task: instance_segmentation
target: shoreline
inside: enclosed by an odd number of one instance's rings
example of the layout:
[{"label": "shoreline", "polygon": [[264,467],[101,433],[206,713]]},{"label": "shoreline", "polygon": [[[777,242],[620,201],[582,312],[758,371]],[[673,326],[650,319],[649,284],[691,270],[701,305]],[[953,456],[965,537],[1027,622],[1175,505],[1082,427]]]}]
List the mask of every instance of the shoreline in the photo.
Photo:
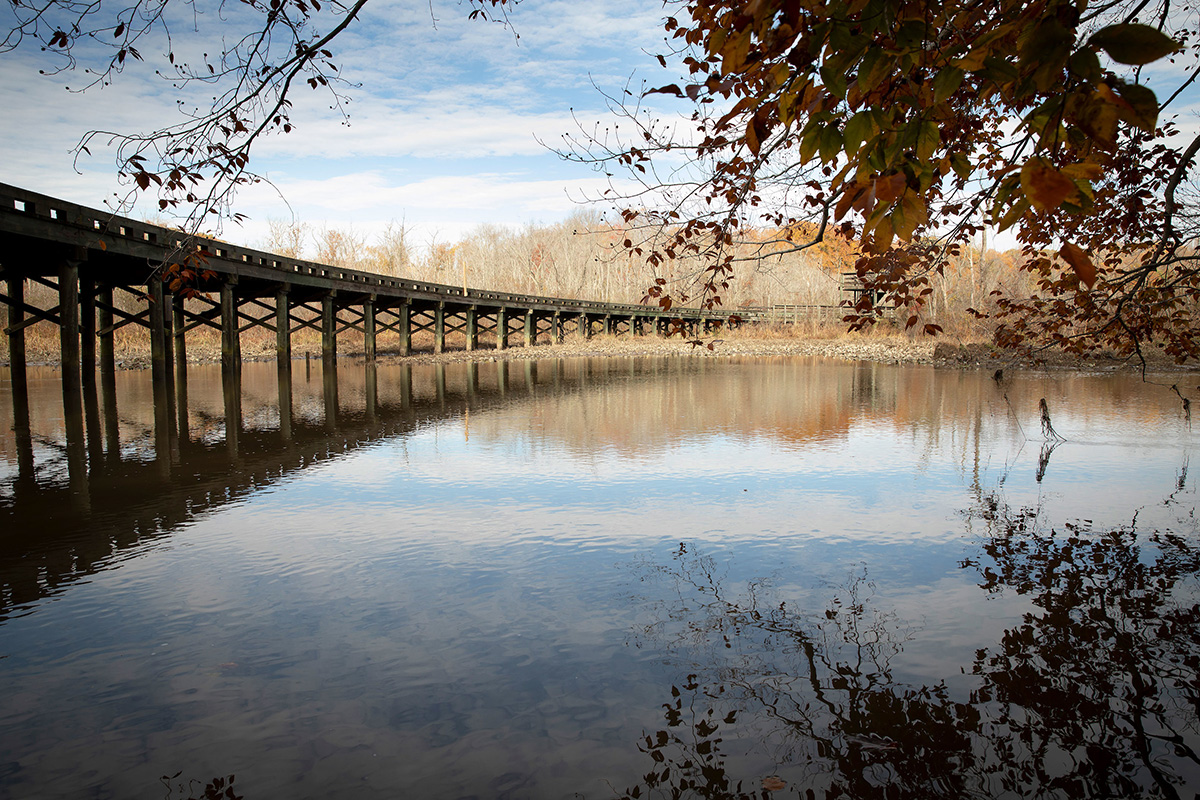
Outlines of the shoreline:
[{"label": "shoreline", "polygon": [[[587,340],[569,338],[560,344],[540,344],[530,348],[516,346],[500,351],[491,348],[469,351],[456,349],[437,354],[424,349],[406,356],[384,350],[377,353],[378,365],[486,362],[562,358],[617,358],[662,357],[706,358],[741,357],[818,357],[896,365],[903,364],[962,369],[1016,369],[1038,371],[1119,372],[1141,372],[1142,366],[1134,360],[1103,356],[1086,359],[1054,352],[1039,360],[1022,358],[984,343],[954,343],[943,339],[914,341],[901,337],[860,337],[812,338],[738,336],[708,340],[700,346],[678,338],[597,336]],[[1168,359],[1157,357],[1147,359],[1146,372],[1189,373],[1200,371],[1200,364],[1179,365]],[[220,364],[220,348],[198,347],[188,349],[188,364]],[[149,354],[139,353],[116,358],[118,370],[150,369]],[[59,362],[43,353],[27,361],[28,366],[59,366]],[[244,354],[243,363],[274,362],[273,353]],[[359,349],[338,354],[339,361],[362,361],[365,355]],[[293,350],[293,362],[306,360]],[[309,357],[319,360],[321,354],[308,352]],[[0,367],[10,366],[6,358],[0,361]]]}]

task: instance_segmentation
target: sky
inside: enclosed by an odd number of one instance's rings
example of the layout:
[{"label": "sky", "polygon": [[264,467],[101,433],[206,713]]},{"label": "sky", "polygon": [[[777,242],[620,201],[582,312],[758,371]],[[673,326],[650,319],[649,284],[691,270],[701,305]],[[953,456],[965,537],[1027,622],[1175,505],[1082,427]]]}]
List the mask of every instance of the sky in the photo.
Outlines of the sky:
[{"label": "sky", "polygon": [[[619,95],[631,81],[670,82],[652,54],[663,51],[662,4],[638,0],[586,3],[558,0],[523,0],[510,14],[511,27],[467,18],[472,6],[452,0],[371,0],[358,22],[336,40],[336,61],[349,83],[349,126],[329,105],[329,95],[304,89],[296,93],[295,131],[258,142],[250,165],[274,184],[242,190],[236,209],[250,217],[243,225],[226,223],[221,236],[242,245],[265,243],[269,220],[299,220],[315,227],[346,228],[373,238],[390,223],[404,223],[416,245],[456,241],[481,224],[516,226],[554,223],[581,209],[608,187],[605,179],[586,165],[568,163],[551,150],[580,125],[611,124],[603,93]],[[63,87],[84,82],[79,75],[38,75],[47,64],[39,51],[18,51],[0,56],[0,105],[6,117],[0,129],[0,181],[97,208],[119,191],[112,152],[94,146],[76,162],[72,150],[87,130],[141,131],[174,119],[175,89],[150,68],[128,69],[110,85],[74,94]],[[199,20],[199,39],[221,29],[213,14]],[[156,210],[149,204],[129,216],[150,217]],[[176,49],[180,47],[187,24],[175,29]]]},{"label": "sky", "polygon": [[[592,203],[608,186],[607,180],[588,166],[564,161],[555,151],[564,133],[614,124],[605,96],[680,81],[677,71],[661,68],[653,55],[667,50],[662,22],[666,10],[657,0],[522,0],[510,13],[511,27],[467,18],[472,7],[463,0],[370,0],[358,21],[335,42],[336,60],[349,83],[349,123],[329,107],[329,95],[304,89],[294,95],[296,131],[258,142],[251,166],[272,184],[243,190],[235,210],[249,216],[244,224],[227,223],[220,235],[238,244],[265,246],[270,220],[301,221],[315,228],[349,229],[371,240],[391,224],[403,224],[416,247],[459,240],[483,223],[511,227],[559,222],[578,210],[606,208]],[[97,208],[119,191],[112,153],[99,146],[75,161],[72,150],[87,130],[143,131],[176,119],[176,90],[153,71],[162,64],[147,47],[147,65],[132,65],[111,85],[75,94],[63,86],[83,83],[80,75],[38,75],[48,64],[43,53],[27,48],[0,55],[0,181]],[[214,49],[235,28],[211,3],[196,3],[206,14],[173,21],[175,49],[183,55]],[[1173,105],[1185,141],[1200,130],[1200,82]],[[1163,96],[1182,81],[1184,66],[1162,62],[1147,67],[1142,76]],[[659,117],[689,111],[683,103],[655,94],[651,108]],[[151,205],[133,210],[131,217],[153,216]]]}]

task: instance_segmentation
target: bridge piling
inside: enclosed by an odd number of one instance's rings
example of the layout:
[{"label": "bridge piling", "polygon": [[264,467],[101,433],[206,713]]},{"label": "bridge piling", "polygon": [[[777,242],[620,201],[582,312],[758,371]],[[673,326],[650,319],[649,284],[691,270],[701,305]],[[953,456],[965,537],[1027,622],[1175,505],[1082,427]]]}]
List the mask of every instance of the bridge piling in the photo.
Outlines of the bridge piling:
[{"label": "bridge piling", "polygon": [[434,317],[434,353],[437,354],[444,352],[445,346],[445,303],[439,302],[435,308]]},{"label": "bridge piling", "polygon": [[370,296],[363,303],[364,350],[364,356],[368,364],[374,365],[376,358],[376,328],[374,296]]},{"label": "bridge piling", "polygon": [[465,348],[468,351],[473,351],[477,349],[478,345],[478,314],[476,306],[471,306],[466,310],[465,329],[465,335],[466,339]]},{"label": "bridge piling", "polygon": [[322,359],[325,365],[335,362],[337,354],[336,328],[337,320],[334,303],[335,297],[335,292],[331,291],[322,296]]},{"label": "bridge piling", "polygon": [[238,319],[238,304],[233,281],[224,281],[220,288],[221,345],[222,363],[222,372],[229,373],[240,370],[240,337]]},{"label": "bridge piling", "polygon": [[412,336],[411,321],[411,305],[406,299],[398,308],[398,321],[397,325],[400,338],[399,349],[400,356],[407,356],[411,354],[411,340]]},{"label": "bridge piling", "polygon": [[497,310],[496,319],[496,350],[504,350],[507,346],[508,327],[507,314],[507,310],[503,305]]},{"label": "bridge piling", "polygon": [[527,310],[524,316],[524,337],[523,346],[527,348],[534,346],[535,334],[535,322],[532,310]]},{"label": "bridge piling", "polygon": [[288,288],[286,284],[277,291],[275,297],[276,356],[278,365],[290,364],[291,358],[291,308]]}]

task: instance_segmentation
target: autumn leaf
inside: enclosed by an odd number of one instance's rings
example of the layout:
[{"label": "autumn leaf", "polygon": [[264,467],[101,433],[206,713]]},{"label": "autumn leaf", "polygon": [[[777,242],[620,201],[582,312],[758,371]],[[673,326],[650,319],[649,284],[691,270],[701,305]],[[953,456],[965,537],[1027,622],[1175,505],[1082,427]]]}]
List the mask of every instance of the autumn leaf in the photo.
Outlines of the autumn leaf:
[{"label": "autumn leaf", "polygon": [[1066,200],[1076,194],[1076,186],[1072,180],[1060,172],[1044,157],[1035,157],[1028,160],[1020,172],[1021,189],[1037,210],[1048,210],[1057,208]]},{"label": "autumn leaf", "polygon": [[1153,27],[1136,23],[1127,23],[1107,26],[1098,31],[1090,37],[1089,44],[1105,51],[1113,60],[1123,64],[1140,65],[1150,63],[1179,50],[1180,46],[1175,40]]},{"label": "autumn leaf", "polygon": [[1096,268],[1087,254],[1078,246],[1068,242],[1059,250],[1058,255],[1070,265],[1083,284],[1090,289],[1094,285],[1096,277]]}]

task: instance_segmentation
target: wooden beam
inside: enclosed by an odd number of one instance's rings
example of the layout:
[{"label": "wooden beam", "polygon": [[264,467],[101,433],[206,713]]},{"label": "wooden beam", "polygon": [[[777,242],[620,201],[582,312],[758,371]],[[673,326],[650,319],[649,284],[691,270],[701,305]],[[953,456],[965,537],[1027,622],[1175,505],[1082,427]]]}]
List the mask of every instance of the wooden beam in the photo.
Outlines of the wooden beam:
[{"label": "wooden beam", "polygon": [[[240,372],[241,366],[240,341],[240,332],[238,326],[238,299],[235,294],[233,282],[224,282],[220,288],[221,306],[222,354],[222,368],[225,373]],[[240,410],[240,387],[238,387],[238,401]],[[240,425],[240,412],[235,422]],[[233,445],[236,452],[236,440]],[[227,413],[227,423],[229,418]]]},{"label": "wooden beam", "polygon": [[373,365],[376,359],[376,324],[374,303],[373,299],[369,298],[364,301],[363,308],[364,352],[367,363]]},{"label": "wooden beam", "polygon": [[[291,335],[289,296],[286,286],[277,291],[275,301],[276,356],[278,365],[290,364],[291,356]],[[289,383],[289,399],[290,397],[290,381]]]}]

